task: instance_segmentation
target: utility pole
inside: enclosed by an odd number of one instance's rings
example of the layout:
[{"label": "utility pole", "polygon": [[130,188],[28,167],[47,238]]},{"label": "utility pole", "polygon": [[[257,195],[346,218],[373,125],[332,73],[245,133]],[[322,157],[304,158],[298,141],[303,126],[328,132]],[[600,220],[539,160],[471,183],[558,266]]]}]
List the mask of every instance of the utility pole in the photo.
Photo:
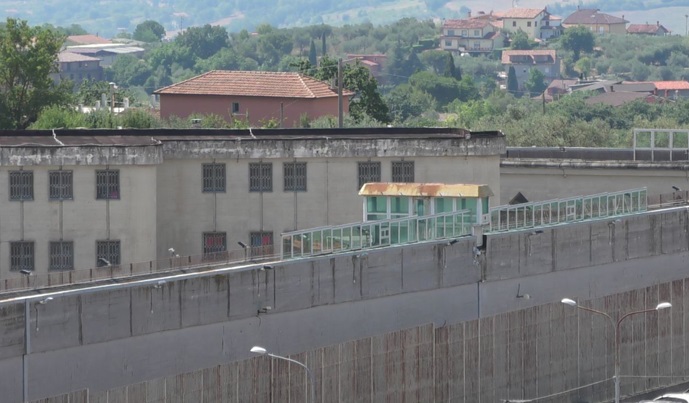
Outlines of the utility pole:
[{"label": "utility pole", "polygon": [[338,127],[341,128],[343,127],[343,95],[342,91],[343,83],[343,72],[342,66],[343,62],[341,57],[338,60],[337,84],[338,98]]}]

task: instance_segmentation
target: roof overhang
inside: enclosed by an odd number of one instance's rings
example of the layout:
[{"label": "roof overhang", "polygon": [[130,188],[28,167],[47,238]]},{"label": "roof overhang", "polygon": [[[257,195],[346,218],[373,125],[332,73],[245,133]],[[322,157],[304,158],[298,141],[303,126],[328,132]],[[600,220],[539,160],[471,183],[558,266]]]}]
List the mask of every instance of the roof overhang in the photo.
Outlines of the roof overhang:
[{"label": "roof overhang", "polygon": [[493,193],[488,185],[466,184],[423,183],[374,183],[365,183],[359,192],[359,196],[406,196],[429,197],[486,197],[493,196]]}]

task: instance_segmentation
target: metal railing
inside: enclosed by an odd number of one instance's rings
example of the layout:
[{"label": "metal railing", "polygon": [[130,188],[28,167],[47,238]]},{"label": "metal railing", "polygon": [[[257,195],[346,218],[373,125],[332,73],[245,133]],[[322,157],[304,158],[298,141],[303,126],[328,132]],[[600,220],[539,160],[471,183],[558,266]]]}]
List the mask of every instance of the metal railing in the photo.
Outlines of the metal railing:
[{"label": "metal railing", "polygon": [[638,154],[644,151],[650,152],[650,161],[656,161],[656,154],[661,156],[660,160],[663,161],[667,160],[672,161],[678,158],[683,161],[689,159],[689,130],[683,129],[647,129],[633,128],[633,146],[634,160],[637,160]]},{"label": "metal railing", "polygon": [[689,191],[683,190],[680,190],[670,193],[654,195],[648,195],[648,209],[655,209],[678,206],[681,206],[689,204]]},{"label": "metal railing", "polygon": [[290,232],[282,234],[282,259],[302,258],[316,255],[343,252],[354,250],[363,250],[385,246],[448,238],[454,238],[470,235],[474,223],[471,219],[472,215],[468,209],[462,211],[425,216],[416,216],[315,228]]},{"label": "metal railing", "polygon": [[538,227],[555,225],[586,220],[626,215],[646,211],[648,207],[647,200],[647,188],[632,189],[618,192],[602,193],[593,195],[520,204],[499,206],[490,209],[490,232],[498,232]]},{"label": "metal railing", "polygon": [[80,284],[113,279],[125,279],[133,277],[167,273],[183,270],[188,271],[203,271],[223,266],[234,265],[239,266],[248,263],[275,260],[279,258],[275,254],[273,245],[258,247],[250,247],[243,250],[236,250],[212,253],[202,255],[176,256],[149,261],[82,269],[41,272],[34,271],[29,274],[24,274],[17,272],[10,272],[14,276],[0,280],[0,293],[14,291]]}]

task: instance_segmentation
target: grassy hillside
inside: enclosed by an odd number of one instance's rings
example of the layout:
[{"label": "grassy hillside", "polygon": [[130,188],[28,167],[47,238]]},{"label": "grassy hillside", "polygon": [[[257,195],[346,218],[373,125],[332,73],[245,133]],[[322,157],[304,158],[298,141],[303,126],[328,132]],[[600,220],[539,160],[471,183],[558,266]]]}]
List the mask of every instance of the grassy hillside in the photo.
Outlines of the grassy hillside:
[{"label": "grassy hillside", "polygon": [[[57,26],[80,25],[88,31],[106,37],[114,36],[120,31],[132,32],[138,23],[150,19],[160,22],[168,32],[191,26],[215,23],[225,26],[231,31],[238,31],[244,28],[251,30],[264,22],[278,27],[304,26],[324,23],[337,26],[371,21],[375,25],[391,23],[405,17],[425,18],[461,18],[469,11],[503,11],[515,4],[520,7],[540,8],[545,6],[556,15],[566,16],[580,3],[572,0],[477,0],[401,0],[397,1],[375,0],[254,0],[250,1],[230,0],[223,1],[207,0],[0,0],[0,10],[4,10],[6,16],[25,19],[33,25],[48,23]],[[585,0],[585,6],[618,15],[623,15],[633,23],[644,23],[648,19],[658,20],[675,33],[684,33],[684,16],[689,10],[689,0],[652,0],[644,2],[633,0],[621,0],[613,2],[598,0]]]},{"label": "grassy hillside", "polygon": [[0,0],[0,10],[5,10],[6,16],[28,20],[33,26],[47,23],[58,26],[80,25],[89,32],[106,37],[114,36],[120,31],[132,32],[138,23],[150,19],[158,21],[169,31],[190,26],[218,22],[234,32],[246,28],[251,30],[264,22],[278,27],[300,26],[319,24],[343,25],[350,23],[371,22],[375,24],[389,23],[405,17],[428,18],[457,18],[468,10],[463,8],[455,9],[444,7],[446,0],[411,0],[393,1],[371,0],[343,0],[339,1],[319,0],[256,0],[248,1],[230,0],[219,2],[215,0],[103,0],[97,1],[75,0]]}]

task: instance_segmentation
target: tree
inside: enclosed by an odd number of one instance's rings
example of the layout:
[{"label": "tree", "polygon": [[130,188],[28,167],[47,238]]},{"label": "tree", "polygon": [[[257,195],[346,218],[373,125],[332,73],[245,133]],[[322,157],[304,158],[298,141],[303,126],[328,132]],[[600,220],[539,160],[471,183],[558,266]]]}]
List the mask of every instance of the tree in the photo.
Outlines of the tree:
[{"label": "tree", "polygon": [[507,92],[511,94],[516,96],[518,94],[519,88],[518,81],[516,76],[516,72],[513,66],[511,64],[508,71],[507,83],[506,88],[507,86]]},{"label": "tree", "polygon": [[514,50],[529,50],[533,48],[533,44],[532,44],[530,39],[527,34],[527,33],[520,29],[512,35],[510,48]]},{"label": "tree", "polygon": [[545,77],[543,73],[539,70],[535,68],[532,68],[529,73],[529,78],[524,84],[525,87],[529,92],[532,96],[540,94],[548,87],[545,83]]},{"label": "tree", "polygon": [[584,79],[587,79],[590,73],[591,69],[591,59],[587,57],[583,57],[576,61],[575,65],[574,66],[574,70],[580,74]]},{"label": "tree", "polygon": [[[343,66],[343,87],[356,93],[350,105],[349,110],[350,114],[356,122],[364,120],[368,117],[375,119],[380,122],[386,123],[390,121],[387,106],[378,92],[377,81],[370,74],[369,70],[358,63],[352,65],[348,64]],[[310,75],[318,80],[330,82],[337,76],[337,61],[327,56],[323,56],[319,68]],[[301,67],[308,68],[308,64]]]},{"label": "tree", "polygon": [[462,77],[460,69],[456,67],[454,62],[454,58],[451,53],[447,52],[447,59],[445,69],[443,75],[446,77],[452,77],[458,80],[462,80]]},{"label": "tree", "polygon": [[403,84],[390,91],[386,97],[386,102],[390,109],[390,114],[395,122],[403,122],[412,117],[420,116],[426,112],[435,110],[436,103],[434,98],[429,94],[423,91],[414,88],[408,84]]},{"label": "tree", "polygon": [[315,43],[314,42],[312,38],[311,42],[309,54],[309,61],[312,66],[317,66],[318,62]]},{"label": "tree", "polygon": [[575,26],[577,27],[567,28],[560,39],[561,46],[566,50],[573,52],[575,62],[579,59],[581,52],[587,52],[589,53],[593,51],[594,42],[594,37],[592,32],[584,26]]},{"label": "tree", "polygon": [[211,56],[228,45],[229,36],[225,28],[220,26],[213,26],[207,24],[201,27],[190,27],[177,36],[175,40],[176,44],[186,47],[191,51],[194,56],[205,59]]},{"label": "tree", "polygon": [[0,126],[15,129],[24,129],[36,119],[42,109],[48,106],[68,103],[71,95],[71,82],[66,81],[56,85],[49,74],[57,72],[57,56],[64,41],[64,36],[52,30],[41,27],[29,27],[27,22],[8,18],[4,27],[0,27]]},{"label": "tree", "polygon": [[401,45],[398,40],[395,46],[393,46],[391,55],[388,56],[387,62],[385,68],[388,75],[387,81],[394,85],[406,82],[413,72],[410,70]]},{"label": "tree", "polygon": [[147,42],[159,42],[165,36],[166,32],[163,26],[159,23],[155,21],[151,20],[147,20],[137,25],[133,34],[133,39],[140,41]]}]

